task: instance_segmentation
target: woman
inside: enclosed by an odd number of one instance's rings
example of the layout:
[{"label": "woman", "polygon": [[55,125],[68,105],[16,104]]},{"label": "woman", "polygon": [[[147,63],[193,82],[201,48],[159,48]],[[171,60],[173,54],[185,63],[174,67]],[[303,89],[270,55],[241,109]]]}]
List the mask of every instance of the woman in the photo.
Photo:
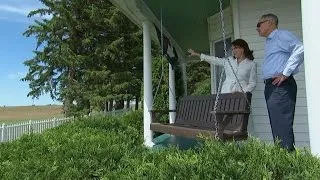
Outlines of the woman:
[{"label": "woman", "polygon": [[231,68],[230,65],[231,64],[242,87],[244,92],[252,92],[256,85],[257,79],[257,64],[254,62],[253,51],[250,50],[247,42],[242,39],[237,39],[232,42],[232,52],[234,57],[229,57],[230,64],[227,62],[223,62],[227,59],[196,53],[192,48],[187,51],[191,54],[188,56],[195,56],[200,57],[201,61],[205,61],[212,64],[222,66],[224,65],[225,72],[226,74],[226,78],[222,86],[221,93],[228,93],[241,92],[241,89]]}]

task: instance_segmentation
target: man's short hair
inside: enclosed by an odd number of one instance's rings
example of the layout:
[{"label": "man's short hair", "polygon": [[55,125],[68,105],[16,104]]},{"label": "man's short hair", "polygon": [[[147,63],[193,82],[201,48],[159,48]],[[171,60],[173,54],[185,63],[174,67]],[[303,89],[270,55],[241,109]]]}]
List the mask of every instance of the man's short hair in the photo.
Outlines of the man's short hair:
[{"label": "man's short hair", "polygon": [[274,22],[275,25],[278,26],[278,17],[276,15],[272,14],[265,14],[260,17],[263,19],[269,19]]}]

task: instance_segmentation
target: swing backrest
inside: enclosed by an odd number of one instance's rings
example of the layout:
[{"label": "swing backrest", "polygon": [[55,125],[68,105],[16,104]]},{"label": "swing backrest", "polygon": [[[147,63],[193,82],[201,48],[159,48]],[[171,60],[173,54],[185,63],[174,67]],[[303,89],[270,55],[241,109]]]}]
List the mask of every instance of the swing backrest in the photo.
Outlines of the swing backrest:
[{"label": "swing backrest", "polygon": [[[187,96],[180,99],[178,105],[177,110],[177,114],[175,123],[176,125],[191,126],[203,129],[208,129],[215,128],[215,116],[211,113],[214,108],[215,95],[208,95],[204,96]],[[237,131],[246,131],[249,117],[249,113],[236,113],[239,112],[250,112],[251,93],[247,93],[247,98],[242,94],[239,93],[235,94],[227,93],[225,94],[220,94],[219,97],[219,104],[218,102],[217,112],[224,113],[227,115],[233,115],[232,119],[228,125],[227,124],[226,130]]]}]

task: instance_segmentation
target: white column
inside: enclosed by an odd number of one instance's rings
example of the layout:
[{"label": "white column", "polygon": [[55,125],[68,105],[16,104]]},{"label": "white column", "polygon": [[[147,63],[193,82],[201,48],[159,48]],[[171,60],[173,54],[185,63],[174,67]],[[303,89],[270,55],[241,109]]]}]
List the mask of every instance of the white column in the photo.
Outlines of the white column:
[{"label": "white column", "polygon": [[188,92],[187,94],[187,75],[186,66],[186,62],[182,62],[181,65],[182,75],[184,90],[184,96],[187,96]]},{"label": "white column", "polygon": [[302,17],[304,49],[305,49],[304,56],[306,91],[307,99],[309,132],[311,152],[315,155],[320,156],[320,143],[319,139],[320,135],[319,126],[320,128],[319,114],[320,94],[319,96],[320,88],[320,84],[319,71],[320,63],[318,55],[319,49],[319,43],[318,39],[320,30],[320,26],[318,18],[320,17],[320,13],[319,8],[320,4],[319,0],[301,0],[302,12]]},{"label": "white column", "polygon": [[144,111],[144,144],[149,147],[151,147],[154,145],[152,141],[153,137],[153,132],[150,130],[151,118],[150,110],[152,110],[152,104],[153,100],[152,91],[152,67],[151,46],[150,26],[149,22],[145,21],[143,24],[143,74],[144,95],[143,101],[144,99],[144,107],[143,105]]},{"label": "white column", "polygon": [[[175,87],[175,73],[173,69],[172,70],[172,66],[169,62],[169,110],[176,110]],[[169,112],[169,123],[172,124],[175,122],[176,112]]]}]

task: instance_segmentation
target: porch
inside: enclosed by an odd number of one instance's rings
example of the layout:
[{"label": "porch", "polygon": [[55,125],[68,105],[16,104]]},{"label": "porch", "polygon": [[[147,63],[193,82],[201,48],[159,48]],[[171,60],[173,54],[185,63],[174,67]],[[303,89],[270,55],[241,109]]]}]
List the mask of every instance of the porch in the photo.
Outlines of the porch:
[{"label": "porch", "polygon": [[[311,147],[312,152],[316,154],[320,153],[320,143],[316,143],[316,137],[320,137],[320,132],[316,129],[320,124],[317,120],[316,108],[320,99],[317,93],[320,89],[319,83],[319,79],[316,73],[320,62],[315,58],[316,50],[316,42],[315,38],[320,29],[319,25],[314,23],[320,14],[316,9],[316,0],[305,1],[293,0],[286,0],[280,4],[275,0],[265,0],[261,1],[247,0],[243,1],[235,0],[223,1],[224,14],[226,26],[226,34],[228,38],[234,39],[241,38],[247,41],[250,47],[254,50],[255,60],[258,64],[258,72],[260,72],[260,66],[263,60],[264,43],[264,39],[258,36],[255,30],[256,23],[262,14],[269,13],[277,14],[280,20],[279,27],[292,31],[303,39],[305,47],[305,63],[296,77],[298,87],[298,91],[295,120],[294,128],[296,140],[296,145],[300,147]],[[141,0],[110,0],[116,6],[138,26],[143,28],[144,38],[144,127],[145,146],[153,146],[152,134],[150,127],[151,120],[149,112],[152,108],[153,96],[152,98],[151,65],[151,39],[156,40],[156,32],[153,24],[163,29],[163,35],[167,37],[176,49],[182,69],[184,82],[185,91],[187,92],[186,75],[186,63],[191,60],[186,55],[186,51],[190,46],[201,52],[213,55],[218,55],[217,46],[222,39],[219,15],[219,1],[205,0],[198,2],[190,0],[184,1],[183,4],[166,0],[159,1]],[[271,130],[267,114],[267,109],[264,101],[263,92],[264,85],[261,79],[253,93],[252,106],[252,123],[249,128],[249,133],[267,142],[272,141]],[[169,109],[175,109],[176,105],[174,92],[169,92]],[[214,93],[216,88],[215,83],[216,79],[214,67],[211,67],[212,81],[211,80],[212,93]],[[169,80],[170,88],[174,89],[175,84],[172,70],[169,66]],[[175,115],[172,111],[170,114],[170,122],[174,122]]]}]

